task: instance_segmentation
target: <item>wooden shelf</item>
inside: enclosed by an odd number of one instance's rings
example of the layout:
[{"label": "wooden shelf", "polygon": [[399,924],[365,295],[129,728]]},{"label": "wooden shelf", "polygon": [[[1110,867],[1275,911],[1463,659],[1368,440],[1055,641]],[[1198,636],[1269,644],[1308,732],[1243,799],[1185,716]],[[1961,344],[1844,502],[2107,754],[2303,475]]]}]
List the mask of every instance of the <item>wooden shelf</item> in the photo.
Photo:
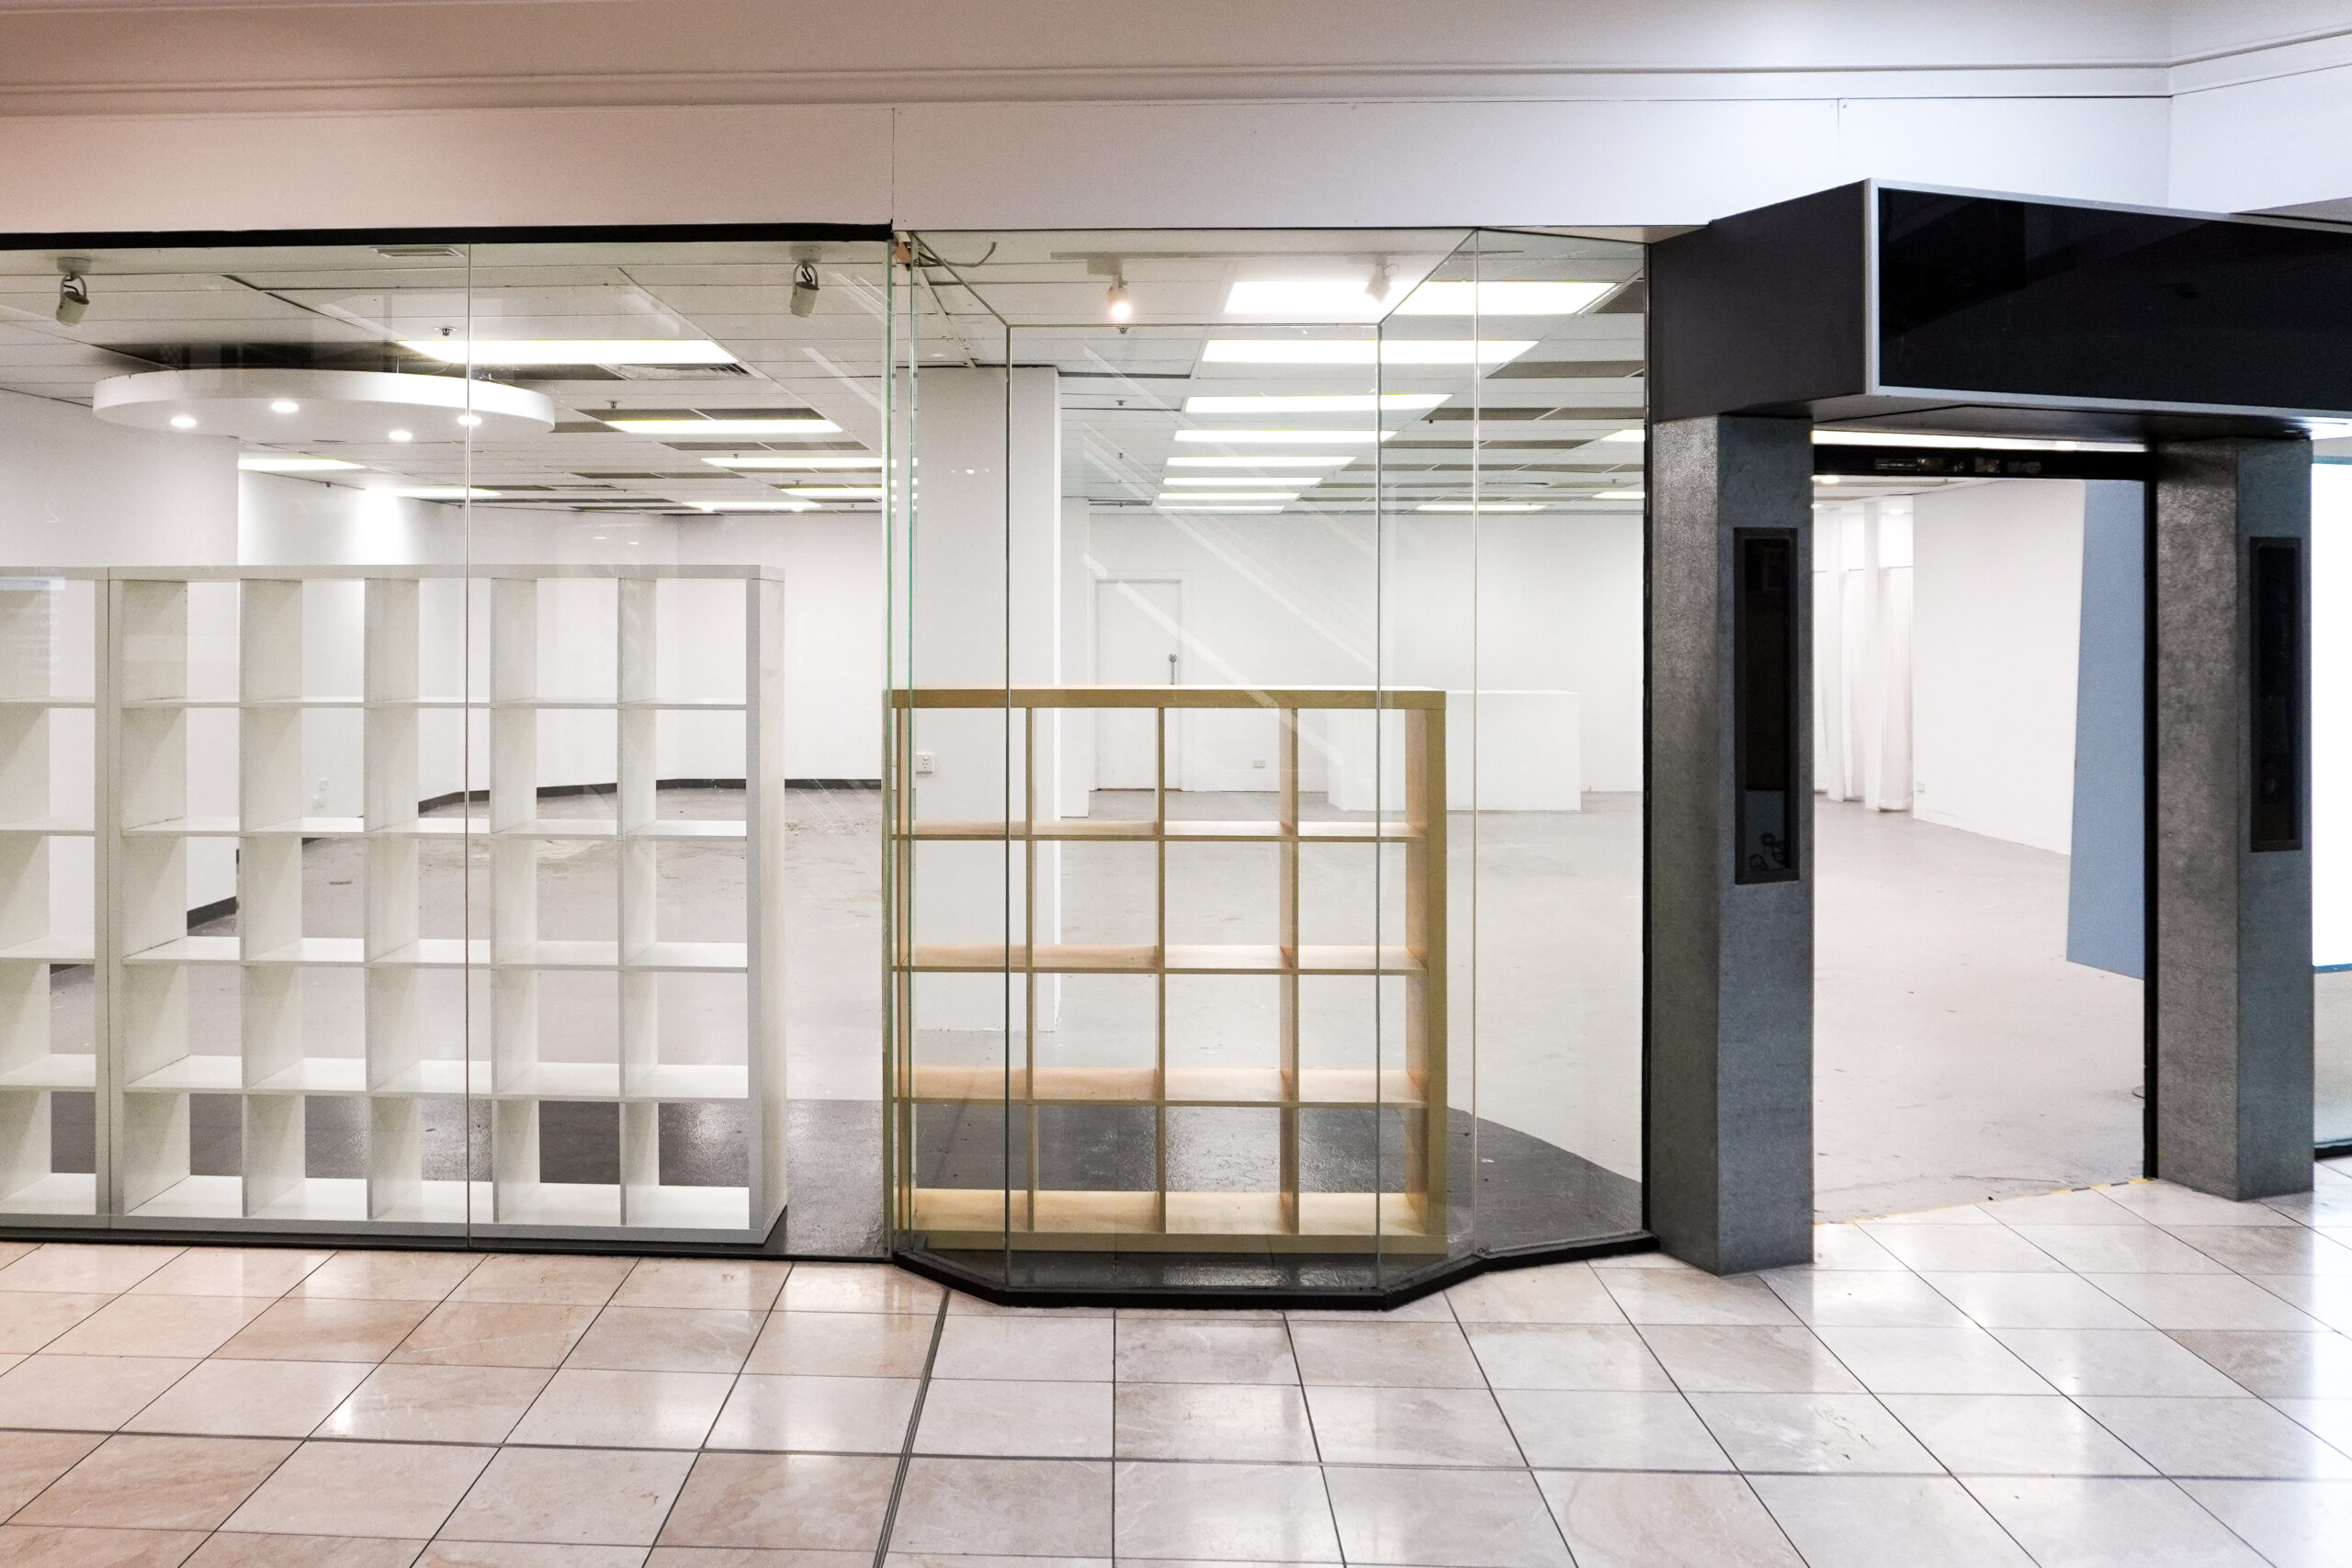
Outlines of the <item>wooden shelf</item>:
[{"label": "wooden shelf", "polygon": [[[892,1224],[936,1247],[1139,1247],[1219,1252],[1442,1250],[1446,1183],[1444,693],[1430,689],[1171,687],[920,688],[893,694],[890,910],[897,998],[890,1086]],[[1274,1110],[1247,1124],[1264,1128],[1284,1186],[1268,1192],[1059,1191],[1040,1182],[1054,1160],[1042,1117],[1008,1150],[1010,1190],[933,1190],[915,1181],[919,1106],[1133,1106],[1156,1117],[1158,1147],[1166,1148],[1170,1113]],[[1171,801],[1172,712],[1189,709],[1271,710],[1279,738],[1272,818],[1196,817]],[[1042,811],[1039,780],[1067,778],[1059,728],[1038,715],[1070,708],[1155,710],[1159,758],[1147,816],[1071,819]],[[1393,816],[1319,818],[1301,813],[1299,743],[1303,716],[1318,709],[1395,709],[1406,753],[1404,808]],[[961,761],[969,769],[1005,768],[1026,793],[1007,820],[922,816],[911,770],[919,713],[937,709],[1003,710],[1019,750],[1008,760],[1001,735]],[[1317,943],[1301,914],[1301,864],[1310,846],[1351,844],[1400,852],[1403,921],[1385,943]],[[1280,1012],[1272,1061],[1250,1067],[1199,1067],[1170,1060],[1170,977],[1263,976]],[[1301,1191],[1301,1111],[1394,1111],[1402,1120],[1398,1193]],[[1067,858],[1052,846],[1088,841],[1141,844],[1131,930],[1155,940],[1120,944],[1062,942],[1051,883]],[[1364,1038],[1362,1059],[1395,1064],[1378,1070],[1306,1066],[1299,1061],[1302,981],[1404,982],[1395,1039]],[[1264,882],[1234,881],[1225,918],[1279,939],[1260,944],[1171,942],[1168,886],[1170,858],[1203,859],[1186,845],[1266,844]],[[1147,981],[1153,1027],[1124,1031],[1110,1062],[1085,1062],[1091,1043],[1065,1011],[1043,1062],[1039,1018],[1053,1016],[1056,987],[1106,974]],[[987,1065],[927,1061],[933,1029],[967,1034],[983,1024],[927,1022],[927,1008],[979,1005],[921,976],[1003,976],[1008,1059]],[[933,875],[954,875],[954,857],[918,853],[923,843],[1001,844],[989,865],[986,899],[924,901]],[[987,809],[998,803],[967,787],[964,798]]]}]

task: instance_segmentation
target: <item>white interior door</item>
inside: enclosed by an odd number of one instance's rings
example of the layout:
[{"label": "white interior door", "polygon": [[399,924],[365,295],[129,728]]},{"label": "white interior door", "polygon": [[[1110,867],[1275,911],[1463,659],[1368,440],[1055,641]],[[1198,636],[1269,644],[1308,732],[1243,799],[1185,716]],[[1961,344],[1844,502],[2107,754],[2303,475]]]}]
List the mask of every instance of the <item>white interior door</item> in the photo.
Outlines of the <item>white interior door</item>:
[{"label": "white interior door", "polygon": [[[1114,580],[1097,582],[1095,615],[1095,682],[1107,685],[1150,686],[1175,684],[1182,681],[1181,588],[1177,581],[1161,580]],[[1158,754],[1152,711],[1139,709],[1106,709],[1096,714],[1096,789],[1148,789],[1154,786]]]}]

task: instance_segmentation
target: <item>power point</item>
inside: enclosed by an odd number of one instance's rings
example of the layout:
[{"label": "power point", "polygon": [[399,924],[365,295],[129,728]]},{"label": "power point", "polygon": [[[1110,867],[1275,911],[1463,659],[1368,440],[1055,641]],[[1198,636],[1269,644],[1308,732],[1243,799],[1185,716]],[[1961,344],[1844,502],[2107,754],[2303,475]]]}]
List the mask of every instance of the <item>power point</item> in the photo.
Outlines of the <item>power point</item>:
[{"label": "power point", "polygon": [[917,751],[914,757],[914,772],[917,776],[928,776],[935,773],[935,753],[924,751]]}]

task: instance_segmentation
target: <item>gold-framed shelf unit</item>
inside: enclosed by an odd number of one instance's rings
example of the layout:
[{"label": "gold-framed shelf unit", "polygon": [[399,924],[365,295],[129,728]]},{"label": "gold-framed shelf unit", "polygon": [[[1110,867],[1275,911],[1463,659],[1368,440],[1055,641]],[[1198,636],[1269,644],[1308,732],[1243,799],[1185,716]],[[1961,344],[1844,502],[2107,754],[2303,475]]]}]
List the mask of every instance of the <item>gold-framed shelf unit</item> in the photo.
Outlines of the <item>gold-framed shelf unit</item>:
[{"label": "gold-framed shelf unit", "polygon": [[[774,1227],[784,1203],[783,815],[783,581],[773,568],[480,565],[15,570],[0,581],[0,1224],[756,1242]],[[740,821],[657,816],[659,735],[673,711],[741,716],[745,809]],[[659,885],[665,845],[741,843],[744,856],[743,942],[670,941]],[[538,623],[550,583],[610,581],[610,696],[545,697]],[[672,696],[657,649],[707,629],[664,597],[663,583],[690,579],[741,593],[741,697]],[[558,786],[611,795],[610,815],[579,819],[541,816],[539,720],[552,711],[611,716],[613,782]],[[612,940],[541,940],[538,876],[543,848],[571,841],[614,846]],[[704,1188],[662,1181],[661,1107],[719,1101],[744,1107],[746,1184]],[[606,975],[617,1005],[612,1061],[543,1059],[537,988],[544,975]],[[548,1100],[617,1104],[617,1184],[541,1181],[538,1112]],[[419,852],[434,840],[484,846],[488,926],[464,937],[423,934]],[[435,580],[458,580],[467,617],[486,599],[487,645],[448,691],[423,689],[421,589]],[[427,1099],[491,1102],[490,1179],[428,1179],[423,1144]],[[745,989],[741,1038],[680,1044],[663,1024],[663,976],[740,976]],[[359,842],[360,934],[318,934],[306,907],[302,846],[322,839]],[[305,1101],[322,1096],[365,1101],[365,1176],[310,1176]],[[190,935],[190,854],[206,840],[233,844],[237,935]],[[421,777],[464,778],[460,757],[421,758],[420,716],[440,709],[487,743],[468,742],[479,789],[451,816],[424,816]],[[419,977],[436,969],[485,982],[460,1058],[428,1052]],[[190,1097],[201,1094],[241,1097],[239,1175],[192,1169]],[[52,964],[95,964],[93,1050],[53,1050],[48,1004]],[[320,815],[304,784],[319,764],[304,729],[324,715],[357,775],[360,815]],[[95,1092],[96,1173],[51,1172],[51,1099],[58,1091]],[[92,839],[87,928],[59,929],[47,863],[56,840]],[[322,970],[356,975],[360,1040],[325,1037],[302,1007],[303,976]],[[89,780],[71,799],[53,799],[49,739],[59,712],[95,710]],[[238,998],[234,1030],[191,1028],[191,977],[225,969]],[[91,583],[89,647],[68,647],[54,607],[58,584]],[[310,690],[320,639],[345,645],[359,690]],[[355,589],[360,625],[304,625],[319,584]],[[197,798],[190,751],[217,744],[233,800]],[[234,631],[191,626],[190,592],[234,591]],[[235,694],[198,694],[197,666],[232,671]],[[59,668],[86,669],[93,690],[60,685]]]},{"label": "gold-framed shelf unit", "polygon": [[[892,692],[894,765],[887,823],[892,866],[888,1153],[893,1224],[904,1243],[942,1249],[1317,1252],[1442,1251],[1446,1245],[1446,693],[1430,688],[1170,686],[906,687]],[[1041,714],[1058,709],[1151,709],[1157,739],[1152,817],[1116,820],[1040,815]],[[1158,932],[1149,943],[1091,944],[1038,941],[1040,848],[1058,842],[1118,842],[1154,845]],[[1268,711],[1278,720],[1275,818],[1267,821],[1170,818],[1178,714],[1217,709]],[[951,709],[1006,709],[1025,761],[1012,786],[1023,794],[1021,815],[991,822],[925,817],[912,769],[918,713]],[[1277,845],[1275,942],[1262,945],[1169,942],[1169,846],[1216,842]],[[1156,1059],[1151,1066],[1049,1065],[1038,1061],[1041,976],[1125,974],[1156,978]],[[1301,720],[1311,712],[1378,709],[1402,730],[1401,798],[1369,819],[1308,820],[1300,813]],[[926,942],[916,941],[916,863],[922,843],[1003,842],[1028,928],[1005,943]],[[1401,941],[1316,945],[1301,942],[1301,850],[1317,844],[1396,846],[1403,857]],[[1280,978],[1277,1058],[1261,1066],[1184,1066],[1169,1061],[1169,976],[1257,976]],[[1037,1110],[1056,1106],[1133,1106],[1154,1113],[1156,1186],[1115,1190],[1042,1189]],[[1376,1067],[1318,1067],[1301,1065],[1299,981],[1318,976],[1394,977],[1404,984],[1402,1063]],[[1170,1112],[1215,1108],[1279,1111],[1279,1185],[1264,1191],[1170,1190],[1166,1160]],[[1023,988],[1017,1039],[1002,1066],[922,1060],[919,976],[997,974]],[[922,1185],[918,1171],[917,1119],[926,1108],[996,1105],[1020,1110],[1027,1148],[1008,1150],[1011,1179],[1002,1189]],[[1301,1114],[1323,1111],[1396,1112],[1404,1125],[1397,1190],[1305,1190],[1301,1183]]]}]

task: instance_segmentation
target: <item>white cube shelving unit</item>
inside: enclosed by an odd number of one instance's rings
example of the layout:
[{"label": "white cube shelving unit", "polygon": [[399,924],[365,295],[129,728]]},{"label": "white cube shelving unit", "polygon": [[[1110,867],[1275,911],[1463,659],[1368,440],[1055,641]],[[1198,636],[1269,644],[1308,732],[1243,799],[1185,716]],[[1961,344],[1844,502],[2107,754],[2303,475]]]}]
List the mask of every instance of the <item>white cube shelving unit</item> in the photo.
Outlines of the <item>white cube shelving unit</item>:
[{"label": "white cube shelving unit", "polygon": [[[782,580],[767,568],[502,567],[131,569],[0,581],[0,1223],[736,1241],[763,1239],[784,1208]],[[741,730],[742,818],[662,817],[656,807],[663,728],[686,713]],[[663,1105],[739,1106],[745,1139],[741,1186],[663,1182]],[[616,1181],[542,1180],[541,1119],[550,1101],[614,1105]],[[742,906],[724,941],[702,940],[712,910],[664,901],[663,854],[733,842],[743,855]],[[50,964],[96,962],[95,1051],[60,1055],[46,1038]],[[55,595],[68,579],[90,583],[91,695],[70,701],[53,682]],[[48,1097],[61,1088],[96,1091],[97,1176],[51,1174]],[[85,801],[54,799],[47,748],[60,711],[80,707],[94,720],[94,785]],[[93,844],[89,931],[55,929],[51,844],[75,834]],[[199,1170],[192,1096],[238,1099],[239,1175]],[[548,874],[584,856],[610,865],[611,902],[568,894],[556,923],[602,931],[541,931]],[[327,1111],[339,1139],[364,1145],[364,1174],[312,1175],[312,1100],[362,1100]],[[226,875],[232,855],[237,935],[190,934],[191,913]],[[426,856],[460,856],[455,914],[426,918]],[[306,845],[363,886],[340,899],[306,880]],[[741,1007],[676,1006],[669,992],[688,982],[741,988]],[[444,1168],[453,1106],[464,1134],[459,1172],[434,1171],[426,1134],[437,1111]],[[715,696],[664,677],[663,650],[680,651]],[[477,1159],[476,1101],[488,1103],[488,1160]]]}]

